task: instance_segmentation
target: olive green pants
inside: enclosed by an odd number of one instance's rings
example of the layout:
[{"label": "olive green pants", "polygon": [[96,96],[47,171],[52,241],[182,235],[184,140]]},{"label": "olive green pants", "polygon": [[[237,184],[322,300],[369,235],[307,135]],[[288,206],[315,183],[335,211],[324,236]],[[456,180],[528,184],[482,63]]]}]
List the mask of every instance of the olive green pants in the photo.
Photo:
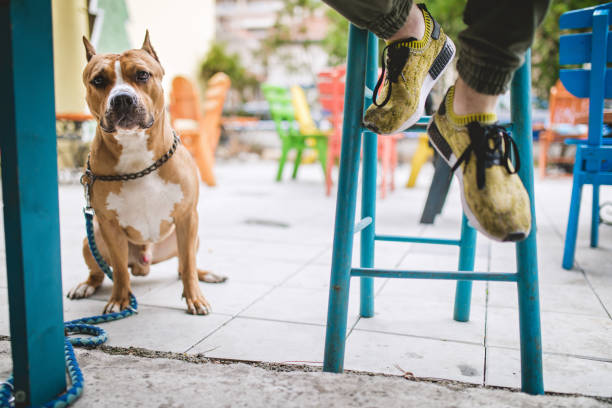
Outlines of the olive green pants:
[{"label": "olive green pants", "polygon": [[[467,28],[459,34],[459,49],[457,61],[457,69],[462,79],[471,87],[481,93],[495,95],[503,93],[507,90],[515,70],[523,63],[525,51],[531,46],[535,31],[545,16],[550,0],[467,0],[463,18]],[[357,26],[371,31],[381,38],[389,38],[403,26],[412,6],[412,0],[323,0]],[[444,28],[444,16],[434,16],[440,24]]]}]

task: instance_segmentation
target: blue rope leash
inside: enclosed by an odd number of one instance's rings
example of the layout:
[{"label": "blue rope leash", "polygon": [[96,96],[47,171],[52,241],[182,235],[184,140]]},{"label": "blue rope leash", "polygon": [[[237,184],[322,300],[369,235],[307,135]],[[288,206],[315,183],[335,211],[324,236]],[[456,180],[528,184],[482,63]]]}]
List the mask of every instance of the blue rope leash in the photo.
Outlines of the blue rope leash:
[{"label": "blue rope leash", "polygon": [[[130,307],[120,312],[111,313],[72,320],[64,323],[65,334],[86,334],[93,337],[65,337],[65,353],[66,365],[71,381],[71,386],[64,394],[42,406],[46,408],[65,408],[79,398],[82,393],[84,384],[82,373],[79,367],[74,353],[73,346],[94,347],[104,343],[108,337],[106,332],[101,328],[93,325],[101,323],[122,319],[137,313],[138,304],[136,299],[130,292]],[[113,276],[112,270],[101,255],[95,242],[93,219],[94,213],[91,208],[85,208],[84,212],[86,224],[86,230],[89,247],[98,265],[112,282]],[[14,408],[13,385],[13,375],[0,386],[0,408]]]}]

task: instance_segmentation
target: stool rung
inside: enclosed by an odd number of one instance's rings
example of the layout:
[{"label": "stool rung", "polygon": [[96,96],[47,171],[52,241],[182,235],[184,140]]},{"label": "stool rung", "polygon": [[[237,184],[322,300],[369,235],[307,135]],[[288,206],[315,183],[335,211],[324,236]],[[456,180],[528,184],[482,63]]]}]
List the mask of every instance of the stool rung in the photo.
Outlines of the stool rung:
[{"label": "stool rung", "polygon": [[453,239],[426,238],[422,237],[397,236],[389,235],[375,235],[374,239],[380,241],[406,242],[409,243],[435,244],[442,245],[454,245],[461,246],[461,240]]},{"label": "stool rung", "polygon": [[491,281],[506,281],[517,282],[518,273],[479,272],[461,271],[425,271],[403,270],[392,270],[369,268],[351,268],[351,276],[370,277],[395,278],[414,279],[431,279],[454,280]]},{"label": "stool rung", "polygon": [[422,116],[417,122],[409,128],[402,130],[402,132],[422,131],[426,130],[427,127],[431,118],[431,116]]},{"label": "stool rung", "polygon": [[365,217],[356,223],[354,227],[354,233],[357,233],[361,231],[372,223],[372,218],[370,217]]}]

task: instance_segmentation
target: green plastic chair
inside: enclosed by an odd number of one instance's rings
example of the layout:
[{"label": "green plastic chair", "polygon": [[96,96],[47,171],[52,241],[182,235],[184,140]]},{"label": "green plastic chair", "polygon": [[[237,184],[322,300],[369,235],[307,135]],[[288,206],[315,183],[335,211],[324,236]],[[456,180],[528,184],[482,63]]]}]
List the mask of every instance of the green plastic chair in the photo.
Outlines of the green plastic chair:
[{"label": "green plastic chair", "polygon": [[302,133],[296,120],[294,108],[290,91],[286,88],[267,84],[262,84],[262,89],[265,98],[268,102],[271,116],[275,123],[276,130],[281,140],[281,155],[276,180],[280,182],[288,153],[293,149],[297,150],[292,176],[292,180],[296,178],[299,167],[301,163],[302,153],[305,148],[312,148],[316,150],[324,173],[326,172],[326,164],[328,137],[325,133]]}]

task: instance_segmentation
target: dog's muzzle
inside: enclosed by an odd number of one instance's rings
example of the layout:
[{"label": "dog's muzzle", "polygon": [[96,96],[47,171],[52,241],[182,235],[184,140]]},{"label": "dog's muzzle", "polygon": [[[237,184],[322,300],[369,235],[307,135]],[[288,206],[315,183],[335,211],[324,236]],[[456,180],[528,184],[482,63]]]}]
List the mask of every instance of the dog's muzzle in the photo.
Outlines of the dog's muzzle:
[{"label": "dog's muzzle", "polygon": [[130,129],[137,128],[146,129],[152,126],[154,121],[154,117],[147,113],[146,109],[140,101],[137,96],[129,92],[119,92],[111,96],[108,107],[103,119],[100,124],[103,130],[107,132],[114,132],[117,128]]}]

